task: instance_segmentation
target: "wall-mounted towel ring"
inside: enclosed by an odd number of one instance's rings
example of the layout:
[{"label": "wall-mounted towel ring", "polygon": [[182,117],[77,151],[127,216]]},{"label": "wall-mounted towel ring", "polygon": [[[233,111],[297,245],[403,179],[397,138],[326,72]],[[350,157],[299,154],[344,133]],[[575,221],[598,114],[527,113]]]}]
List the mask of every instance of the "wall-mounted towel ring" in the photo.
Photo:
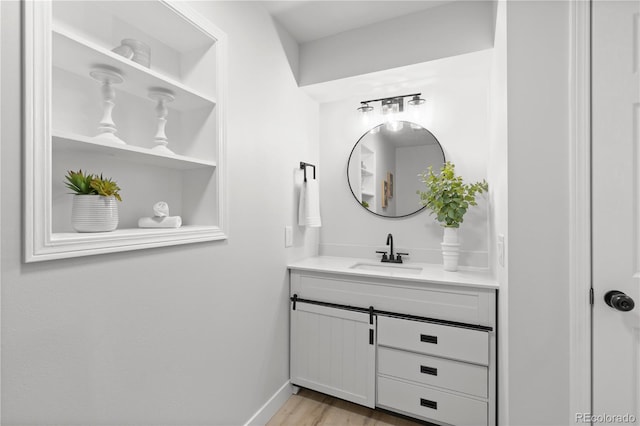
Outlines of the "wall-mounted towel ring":
[{"label": "wall-mounted towel ring", "polygon": [[300,169],[304,170],[304,182],[307,182],[306,169],[306,167],[312,167],[313,169],[313,178],[315,181],[316,177],[316,166],[312,164],[304,162],[300,162]]}]

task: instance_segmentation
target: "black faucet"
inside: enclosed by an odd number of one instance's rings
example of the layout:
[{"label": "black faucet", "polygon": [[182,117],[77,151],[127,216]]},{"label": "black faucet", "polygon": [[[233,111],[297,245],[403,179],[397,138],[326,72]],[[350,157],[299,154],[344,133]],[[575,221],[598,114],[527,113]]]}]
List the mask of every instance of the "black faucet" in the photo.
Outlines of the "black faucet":
[{"label": "black faucet", "polygon": [[394,254],[393,241],[393,237],[390,232],[387,237],[386,244],[390,246],[390,253],[387,257],[387,251],[376,251],[376,253],[382,254],[381,262],[388,263],[403,263],[402,255],[410,255],[407,253],[400,253]]},{"label": "black faucet", "polygon": [[393,237],[391,233],[389,233],[387,237],[386,244],[390,246],[390,253],[388,257],[388,261],[390,262],[394,262],[395,260],[393,245]]}]

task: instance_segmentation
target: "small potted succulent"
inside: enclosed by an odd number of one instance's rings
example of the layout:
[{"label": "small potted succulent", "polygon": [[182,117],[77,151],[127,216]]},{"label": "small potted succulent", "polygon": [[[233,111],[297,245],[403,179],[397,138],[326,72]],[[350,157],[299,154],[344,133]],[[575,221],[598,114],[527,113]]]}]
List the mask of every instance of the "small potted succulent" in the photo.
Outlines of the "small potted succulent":
[{"label": "small potted succulent", "polygon": [[116,230],[118,223],[118,207],[116,201],[122,201],[119,193],[120,189],[116,183],[109,178],[92,174],[85,174],[80,170],[76,172],[72,171],[67,171],[65,186],[74,193],[71,222],[73,229],[79,232],[106,232]]},{"label": "small potted succulent", "polygon": [[427,191],[416,191],[420,198],[420,203],[428,208],[444,228],[444,238],[441,245],[443,254],[444,266],[445,271],[454,271],[458,270],[459,246],[457,231],[469,207],[477,205],[476,200],[476,195],[488,191],[488,185],[485,180],[471,184],[465,184],[461,176],[456,176],[454,164],[446,161],[439,174],[435,174],[430,166],[427,171],[418,175],[427,187]]}]

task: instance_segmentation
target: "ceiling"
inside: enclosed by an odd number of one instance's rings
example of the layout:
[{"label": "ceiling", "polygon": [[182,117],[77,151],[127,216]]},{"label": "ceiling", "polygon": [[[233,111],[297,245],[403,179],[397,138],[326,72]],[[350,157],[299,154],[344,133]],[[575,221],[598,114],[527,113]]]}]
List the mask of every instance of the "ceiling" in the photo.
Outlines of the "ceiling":
[{"label": "ceiling", "polygon": [[290,34],[298,43],[302,44],[358,28],[378,23],[449,3],[455,0],[414,0],[410,1],[388,0],[351,1],[313,0],[294,0],[290,1],[264,1],[260,2],[267,10]]}]

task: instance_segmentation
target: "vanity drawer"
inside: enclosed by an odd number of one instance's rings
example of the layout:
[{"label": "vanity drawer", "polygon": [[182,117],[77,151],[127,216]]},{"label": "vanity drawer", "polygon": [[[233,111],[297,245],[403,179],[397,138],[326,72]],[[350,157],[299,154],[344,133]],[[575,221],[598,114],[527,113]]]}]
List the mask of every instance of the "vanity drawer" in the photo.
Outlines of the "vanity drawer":
[{"label": "vanity drawer", "polygon": [[378,347],[378,373],[455,391],[486,398],[488,394],[488,367],[465,363],[383,347]]},{"label": "vanity drawer", "polygon": [[377,405],[388,409],[400,411],[411,416],[416,416],[458,426],[486,426],[488,422],[488,403],[482,401],[455,395],[426,387],[384,377],[378,375]]},{"label": "vanity drawer", "polygon": [[383,316],[378,316],[377,324],[378,328],[378,345],[387,346],[442,357],[485,365],[488,365],[489,351],[489,337],[487,332],[457,327]]}]

